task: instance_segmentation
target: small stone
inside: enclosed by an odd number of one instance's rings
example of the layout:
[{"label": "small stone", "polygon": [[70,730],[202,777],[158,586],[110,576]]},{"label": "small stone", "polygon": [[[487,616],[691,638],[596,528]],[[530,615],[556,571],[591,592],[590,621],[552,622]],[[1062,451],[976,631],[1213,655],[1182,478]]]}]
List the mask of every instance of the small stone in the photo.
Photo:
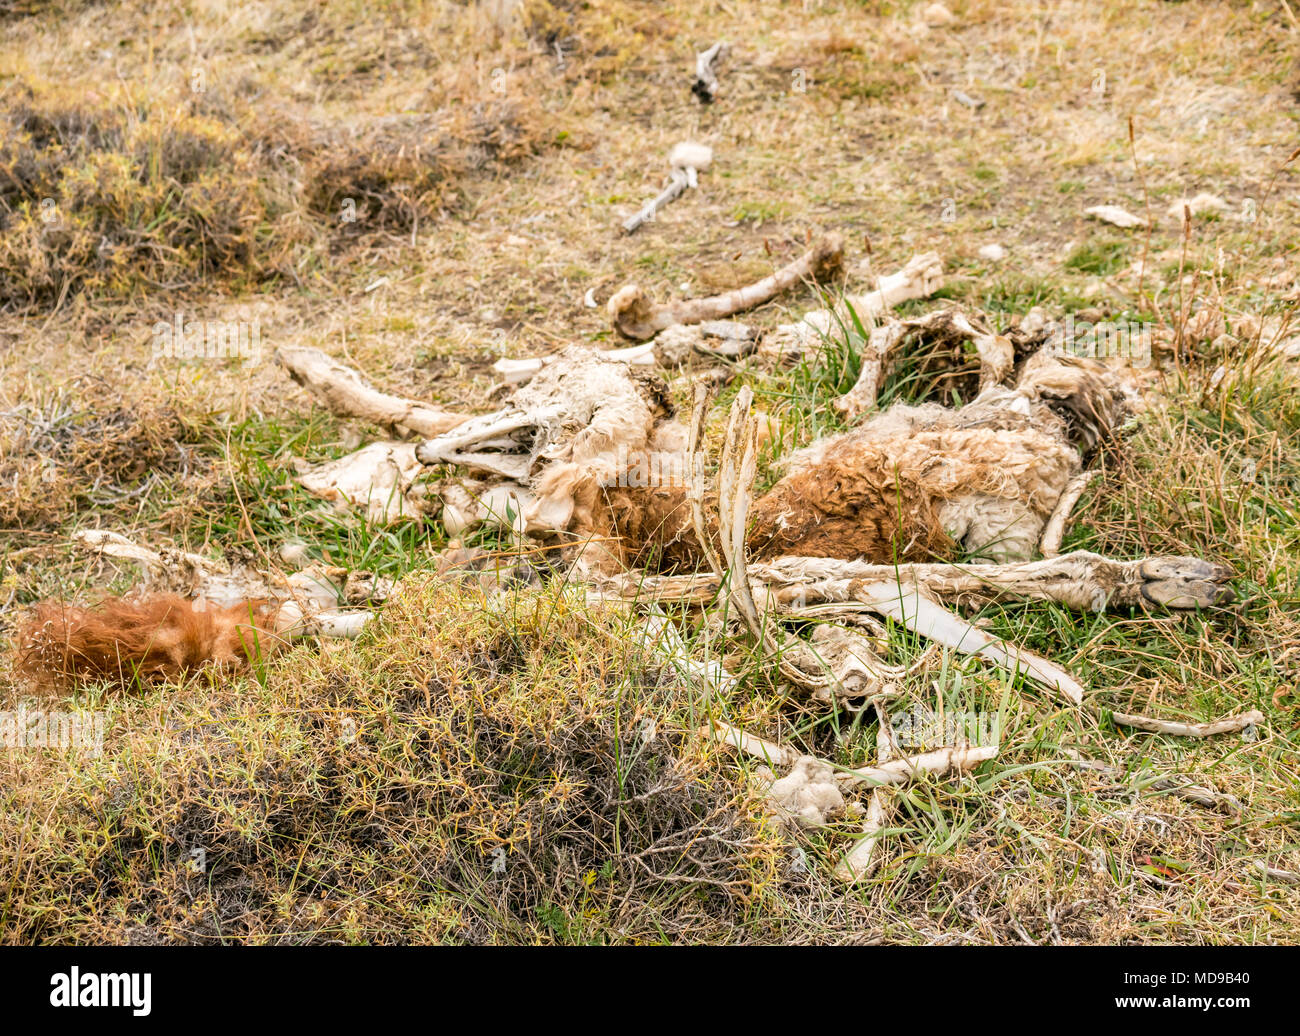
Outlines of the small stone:
[{"label": "small stone", "polygon": [[1121,207],[1112,205],[1100,205],[1091,207],[1085,210],[1085,214],[1102,221],[1124,228],[1142,227],[1146,225],[1146,220],[1129,212]]},{"label": "small stone", "polygon": [[1006,249],[998,243],[991,243],[983,246],[978,250],[979,257],[988,261],[997,262],[1005,258],[1006,254]]},{"label": "small stone", "polygon": [[927,26],[938,27],[949,25],[956,21],[955,15],[951,12],[947,6],[941,3],[936,2],[928,5],[922,13],[922,19]]}]

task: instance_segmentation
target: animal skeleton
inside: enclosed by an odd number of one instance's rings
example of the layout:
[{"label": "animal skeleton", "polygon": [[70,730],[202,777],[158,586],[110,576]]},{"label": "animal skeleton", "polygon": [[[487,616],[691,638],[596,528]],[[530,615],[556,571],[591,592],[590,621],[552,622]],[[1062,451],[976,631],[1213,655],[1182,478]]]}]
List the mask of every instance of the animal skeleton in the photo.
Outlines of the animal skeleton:
[{"label": "animal skeleton", "polygon": [[[574,347],[503,371],[516,384],[501,409],[478,416],[451,413],[375,390],[362,376],[311,349],[282,349],[277,356],[291,375],[333,410],[422,440],[380,442],[299,474],[306,489],[341,506],[362,506],[378,522],[440,511],[449,535],[487,519],[509,526],[515,535],[570,545],[574,568],[597,598],[635,601],[652,609],[647,625],[677,671],[718,691],[732,682],[724,669],[695,662],[656,604],[727,599],[786,680],[823,702],[875,708],[881,721],[876,765],[845,771],[723,724],[711,723],[708,734],[789,772],[768,782],[774,814],[813,827],[850,808],[843,794],[865,784],[871,791],[860,838],[836,870],[847,881],[869,873],[887,809],[884,788],[929,774],[966,771],[997,755],[997,746],[951,745],[910,757],[900,755],[888,734],[884,708],[912,669],[885,663],[867,632],[873,616],[891,619],[938,644],[1032,679],[1080,706],[1085,688],[1058,666],[986,632],[942,606],[1012,598],[1056,601],[1073,609],[1206,607],[1230,598],[1227,570],[1195,558],[1159,557],[1121,561],[1086,552],[1057,553],[1070,510],[1087,484],[1086,456],[1116,431],[1130,407],[1118,379],[1101,364],[1041,349],[1044,336],[998,334],[954,309],[900,321],[887,316],[896,301],[932,292],[942,276],[936,256],[919,257],[874,292],[777,329],[759,349],[778,359],[805,350],[855,314],[872,320],[857,385],[834,404],[848,418],[866,415],[892,362],[912,346],[974,354],[978,393],[963,407],[895,405],[786,458],[784,477],[754,501],[758,428],[747,386],[732,407],[715,487],[706,486],[702,453],[710,392],[700,384],[689,423],[679,422],[657,365],[676,366],[692,355],[710,355],[707,337],[751,347],[748,329],[688,327],[760,302],[840,258],[841,244],[832,235],[788,268],[731,296],[655,308],[631,286],[610,301],[617,327],[631,337],[660,336],[650,345],[606,352]],[[356,634],[372,614],[355,606],[382,600],[390,588],[370,578],[317,567],[285,578],[241,566],[227,570],[192,555],[160,554],[100,532],[87,542],[108,554],[141,562],[163,586],[226,607],[266,601],[252,627],[279,637]],[[1251,712],[1206,724],[1185,724],[1114,712],[1118,724],[1184,736],[1208,736],[1263,723],[1262,713]],[[430,468],[457,474],[434,488],[419,476]],[[823,619],[806,641],[791,627]]]},{"label": "animal skeleton", "polygon": [[[748,411],[734,413],[716,491],[703,488],[699,450],[705,413],[699,405],[689,428],[675,419],[663,380],[651,369],[591,350],[570,347],[547,362],[494,413],[468,419],[414,448],[418,463],[463,469],[486,483],[450,485],[441,491],[457,533],[477,518],[511,514],[516,532],[581,543],[581,568],[610,596],[650,595],[663,599],[709,599],[723,592],[738,596],[741,615],[782,660],[783,674],[824,700],[871,698],[898,675],[861,643],[834,646],[830,665],[815,646],[780,633],[762,615],[873,613],[895,619],[938,642],[1027,675],[1079,703],[1084,690],[1072,677],[1047,661],[1009,645],[938,606],[937,600],[1050,599],[1084,611],[1119,606],[1198,608],[1227,599],[1227,571],[1196,559],[1159,557],[1124,563],[1081,552],[1031,561],[1041,541],[1056,540],[1081,489],[1083,456],[1115,431],[1127,411],[1123,392],[1100,363],[1041,351],[1024,355],[1034,344],[984,331],[962,314],[948,309],[919,319],[883,323],[854,395],[854,408],[872,404],[877,384],[901,343],[935,338],[972,342],[980,364],[980,394],[962,408],[896,405],[847,432],[791,455],[785,476],[757,502],[748,500],[755,462]],[[623,578],[621,573],[649,561],[665,573]],[[944,563],[934,558],[982,555],[987,562]]]}]

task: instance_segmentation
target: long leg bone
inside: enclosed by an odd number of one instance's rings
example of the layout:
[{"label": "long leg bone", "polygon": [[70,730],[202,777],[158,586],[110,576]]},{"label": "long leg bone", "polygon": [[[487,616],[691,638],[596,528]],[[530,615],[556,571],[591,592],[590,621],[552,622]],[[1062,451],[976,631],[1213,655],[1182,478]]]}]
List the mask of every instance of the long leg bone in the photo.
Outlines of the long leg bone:
[{"label": "long leg bone", "polygon": [[1180,609],[1207,607],[1232,600],[1232,590],[1226,585],[1231,573],[1222,566],[1194,558],[1170,556],[1125,561],[1113,560],[1090,552],[1078,551],[1034,562],[995,564],[916,563],[893,566],[830,559],[789,557],[752,565],[753,577],[776,588],[778,602],[797,599],[807,603],[856,600],[859,584],[890,583],[919,587],[925,594],[942,599],[985,601],[1002,599],[1051,600],[1081,611],[1099,611],[1107,607],[1162,607]]},{"label": "long leg bone", "polygon": [[623,230],[630,235],[645,223],[654,220],[660,210],[681,195],[686,189],[696,187],[698,172],[708,169],[712,161],[712,149],[704,145],[684,142],[675,146],[670,155],[671,174],[669,183],[660,194],[650,201],[638,212],[623,222]]},{"label": "long leg bone", "polygon": [[893,308],[905,301],[929,297],[943,285],[943,263],[935,252],[914,256],[898,273],[881,276],[876,290],[863,294],[845,296],[844,304],[832,309],[822,309],[809,312],[796,323],[780,325],[764,341],[764,351],[783,361],[792,361],[811,349],[815,348],[838,328],[851,326],[852,320],[848,308],[867,326],[883,320]]},{"label": "long leg bone", "polygon": [[1182,722],[1161,720],[1141,715],[1113,712],[1112,717],[1117,724],[1155,733],[1203,738],[1225,733],[1233,733],[1262,725],[1265,720],[1264,714],[1256,709],[1238,715],[1207,723],[1191,724]]},{"label": "long leg bone", "polygon": [[356,371],[335,361],[318,349],[303,347],[282,347],[276,351],[276,358],[294,380],[307,389],[334,413],[427,437],[437,436],[465,421],[469,415],[442,411],[425,403],[390,395],[374,388]]},{"label": "long leg bone", "polygon": [[608,311],[616,329],[627,338],[643,340],[674,324],[696,324],[710,320],[719,320],[762,304],[805,280],[824,278],[840,266],[843,255],[843,237],[836,232],[822,238],[798,259],[758,282],[721,295],[664,304],[653,303],[637,285],[626,285],[609,300]]}]

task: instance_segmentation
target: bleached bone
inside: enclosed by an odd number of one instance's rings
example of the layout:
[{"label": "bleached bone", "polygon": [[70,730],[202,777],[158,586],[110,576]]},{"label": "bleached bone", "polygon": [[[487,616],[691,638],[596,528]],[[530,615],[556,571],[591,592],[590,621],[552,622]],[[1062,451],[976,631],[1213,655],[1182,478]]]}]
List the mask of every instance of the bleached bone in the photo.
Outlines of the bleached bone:
[{"label": "bleached bone", "polygon": [[[897,757],[876,766],[835,770],[835,780],[841,787],[872,786],[902,786],[927,776],[966,771],[997,757],[1000,749],[997,745],[972,747],[966,746],[947,746],[918,755]],[[753,736],[736,727],[715,720],[700,731],[705,735],[737,748],[754,758],[777,765],[791,765],[801,758],[815,758],[800,755],[789,748]]]},{"label": "bleached bone", "polygon": [[[719,474],[720,544],[729,569],[726,587],[742,616],[786,680],[811,692],[816,700],[831,702],[839,685],[814,649],[798,637],[787,637],[776,623],[769,623],[755,602],[745,550],[748,513],[756,468],[755,423],[751,413],[752,391],[745,385],[733,406]],[[1081,703],[1084,689],[1073,677],[1044,658],[1005,642],[939,606],[914,586],[904,587],[891,573],[874,582],[856,581],[851,599],[880,615],[896,620],[910,630],[960,652],[978,656],[1011,673],[1023,673],[1041,684],[1060,691],[1075,704]],[[784,604],[808,604],[801,585],[793,594],[787,586]]]},{"label": "bleached bone", "polygon": [[709,320],[719,320],[762,304],[805,280],[824,278],[840,266],[843,255],[843,237],[836,232],[826,235],[799,258],[760,281],[720,295],[663,304],[654,304],[638,286],[630,284],[616,292],[607,305],[612,322],[620,334],[636,340],[645,340],[673,324],[696,324]]},{"label": "bleached bone", "polygon": [[526,486],[510,481],[492,484],[484,484],[463,480],[442,485],[437,493],[442,503],[441,521],[448,537],[456,538],[472,527],[485,523],[494,524],[511,530],[518,536],[526,532],[526,514],[534,509],[537,501],[536,495]]},{"label": "bleached bone", "polygon": [[630,465],[660,463],[677,473],[683,460],[684,429],[673,421],[664,385],[657,376],[635,373],[598,351],[576,346],[565,349],[525,385],[515,387],[503,409],[475,418],[417,447],[415,456],[421,463],[459,465],[477,472],[529,486],[535,492],[535,502],[525,510],[526,530],[539,533],[577,533],[587,537],[594,553],[603,553],[603,563],[612,567],[617,560],[605,545],[605,530],[592,527],[592,494],[627,478]]},{"label": "bleached bone", "polygon": [[699,731],[702,735],[711,739],[731,745],[747,755],[773,766],[791,766],[800,755],[794,750],[748,733],[742,729],[716,719],[711,721]]},{"label": "bleached bone", "polygon": [[704,104],[710,103],[715,99],[718,87],[718,82],[714,65],[725,51],[726,45],[725,41],[720,41],[696,55],[695,77],[692,83],[691,92]]},{"label": "bleached bone", "polygon": [[[505,384],[512,385],[526,382],[542,369],[553,357],[535,357],[518,359],[500,359],[493,366],[494,372],[501,376]],[[654,366],[658,362],[653,342],[639,345],[617,349],[603,350],[603,354],[611,359],[627,363],[631,366]]]},{"label": "bleached bone", "polygon": [[[1231,589],[1224,584],[1231,574],[1221,566],[1191,558],[1162,556],[1121,562],[1082,550],[1035,562],[990,564],[908,563],[891,566],[824,558],[786,557],[750,566],[756,595],[770,594],[773,605],[780,610],[859,601],[858,586],[886,582],[895,586],[920,588],[926,595],[942,600],[981,602],[1009,599],[1053,601],[1081,611],[1098,611],[1108,607],[1204,608],[1233,599]],[[621,592],[631,598],[704,603],[719,593],[719,581],[705,572],[681,576],[639,576],[621,581]]]},{"label": "bleached bone", "polygon": [[1225,733],[1239,732],[1249,727],[1258,727],[1265,722],[1265,715],[1256,709],[1245,713],[1206,723],[1192,724],[1182,722],[1162,720],[1135,714],[1112,712],[1112,719],[1118,724],[1149,732],[1202,738]]},{"label": "bleached bone", "polygon": [[742,617],[762,646],[766,656],[774,660],[779,673],[792,684],[810,691],[818,701],[833,701],[834,678],[815,651],[798,637],[790,637],[775,623],[768,623],[756,604],[747,571],[746,542],[747,522],[757,465],[757,424],[752,414],[752,389],[743,386],[731,410],[718,476],[719,540],[727,571],[723,584]]},{"label": "bleached bone", "polygon": [[1066,486],[1044,528],[1040,541],[1040,553],[1046,558],[1053,558],[1059,556],[1061,544],[1064,537],[1065,528],[1073,509],[1084,492],[1100,473],[1095,470],[1083,472],[1073,477]]},{"label": "bleached bone", "polygon": [[417,518],[424,512],[419,502],[409,497],[408,493],[423,468],[415,456],[415,444],[400,442],[375,442],[338,459],[312,466],[305,465],[297,477],[298,482],[310,493],[341,508],[356,507],[364,509],[366,520],[373,524],[387,524],[402,518]]},{"label": "bleached bone", "polygon": [[893,308],[905,301],[929,297],[943,286],[943,262],[935,252],[914,256],[898,273],[880,276],[876,290],[864,294],[848,295],[833,309],[822,309],[809,312],[798,322],[779,326],[764,340],[764,352],[783,360],[796,359],[809,350],[817,347],[839,327],[853,327],[853,316],[849,312],[849,307],[866,328],[883,320]]},{"label": "bleached bone", "polygon": [[717,694],[727,694],[735,688],[736,680],[717,659],[704,662],[695,659],[676,628],[656,606],[647,616],[644,622],[648,642],[655,654],[670,665],[686,680],[705,689],[710,697]]},{"label": "bleached bone", "polygon": [[292,379],[310,391],[332,412],[340,416],[364,420],[381,426],[428,437],[437,436],[465,421],[469,415],[443,411],[426,403],[390,395],[373,387],[355,370],[337,362],[320,350],[308,347],[281,347],[274,355]]},{"label": "bleached bone", "polygon": [[832,401],[836,411],[847,420],[853,420],[875,407],[882,378],[900,343],[911,334],[938,334],[970,341],[974,344],[980,363],[980,389],[1001,383],[1011,375],[1014,365],[1014,348],[1008,338],[974,327],[966,315],[956,310],[939,310],[914,319],[898,321],[892,320],[871,330],[862,351],[862,365],[859,377],[852,390]]},{"label": "bleached bone", "polygon": [[[853,882],[871,875],[878,865],[875,850],[888,819],[888,790],[882,786],[871,789],[869,797],[866,816],[861,829],[863,835],[840,860],[833,872],[838,879],[847,882]],[[874,702],[878,719],[877,742],[877,765],[888,763],[898,754],[888,715],[880,702]]]},{"label": "bleached bone", "polygon": [[1083,688],[1070,674],[1042,657],[1004,641],[954,614],[923,595],[916,588],[904,589],[897,583],[862,584],[854,597],[877,613],[892,618],[909,630],[961,653],[981,657],[1011,674],[1022,673],[1044,686],[1058,690],[1076,705],[1082,702]]},{"label": "bleached bone", "polygon": [[655,219],[659,211],[678,197],[688,188],[696,187],[698,172],[705,170],[711,165],[713,154],[708,146],[684,141],[675,146],[670,154],[671,173],[669,182],[659,195],[650,201],[638,212],[623,222],[623,230],[630,235],[645,223]]},{"label": "bleached bone", "polygon": [[499,476],[517,482],[524,482],[531,472],[535,458],[528,449],[525,441],[537,427],[560,422],[565,413],[559,406],[542,410],[530,411],[509,407],[470,419],[446,433],[417,445],[414,456],[424,465],[442,464],[461,465],[476,471]]},{"label": "bleached bone", "polygon": [[905,667],[885,664],[876,654],[872,641],[863,633],[835,624],[823,623],[816,626],[810,639],[812,647],[827,668],[832,679],[832,691],[836,697],[852,700],[866,698],[870,701],[890,699],[899,693],[898,683],[906,674]]},{"label": "bleached bone", "polygon": [[[698,325],[673,325],[663,330],[650,342],[618,349],[602,350],[601,355],[633,366],[674,368],[682,366],[693,355],[714,359],[739,359],[755,347],[756,331],[747,325],[731,321],[705,321]],[[507,385],[523,384],[554,360],[554,356],[515,359],[500,359],[493,365],[493,369]]]},{"label": "bleached bone", "polygon": [[984,746],[946,746],[918,755],[895,758],[876,766],[845,771],[837,774],[837,779],[849,786],[864,784],[875,786],[891,786],[908,784],[925,776],[967,771],[997,757],[999,745]]},{"label": "bleached bone", "polygon": [[942,599],[989,601],[1003,599],[1054,601],[1080,611],[1099,611],[1107,607],[1162,607],[1178,609],[1209,607],[1232,599],[1232,590],[1225,584],[1231,574],[1225,567],[1193,558],[1166,555],[1128,561],[1114,560],[1087,551],[1077,551],[1034,562],[991,564],[908,563],[894,566],[833,559],[785,557],[751,566],[754,578],[775,588],[778,606],[794,600],[810,603],[858,600],[856,583],[887,583],[921,588],[927,595]]},{"label": "bleached bone", "polygon": [[812,828],[824,827],[831,817],[844,812],[846,805],[844,797],[837,783],[834,769],[828,762],[806,755],[798,758],[789,772],[783,777],[772,782],[768,789],[767,804],[770,811],[781,820]]}]

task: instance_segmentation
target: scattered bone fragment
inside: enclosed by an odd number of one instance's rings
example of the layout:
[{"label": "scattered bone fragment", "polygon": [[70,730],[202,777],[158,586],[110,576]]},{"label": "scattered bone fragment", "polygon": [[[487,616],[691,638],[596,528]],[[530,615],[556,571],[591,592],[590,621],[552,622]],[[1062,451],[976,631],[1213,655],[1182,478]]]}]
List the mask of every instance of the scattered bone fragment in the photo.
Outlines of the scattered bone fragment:
[{"label": "scattered bone fragment", "polygon": [[1170,203],[1167,211],[1169,216],[1181,223],[1184,218],[1185,210],[1194,218],[1205,215],[1218,215],[1227,209],[1227,204],[1222,198],[1207,192],[1201,192],[1193,196],[1179,198]]},{"label": "scattered bone fragment", "polygon": [[1085,214],[1099,220],[1125,229],[1143,227],[1147,225],[1146,219],[1131,213],[1119,206],[1113,205],[1097,205],[1085,209]]},{"label": "scattered bone fragment", "polygon": [[715,100],[719,85],[715,67],[726,50],[726,41],[719,41],[696,55],[695,75],[691,88],[692,93],[704,104],[708,104]]},{"label": "scattered bone fragment", "polygon": [[652,302],[638,286],[630,284],[617,291],[607,304],[611,321],[620,334],[636,340],[645,340],[674,324],[696,324],[712,320],[721,320],[762,304],[806,280],[824,280],[841,266],[843,254],[843,237],[836,232],[823,237],[798,259],[758,282],[717,296],[660,304]]},{"label": "scattered bone fragment", "polygon": [[307,389],[335,414],[367,421],[382,426],[427,437],[441,434],[466,420],[468,415],[442,411],[426,403],[393,396],[376,389],[354,370],[333,360],[321,350],[307,347],[282,347],[275,352],[277,360],[295,381]]},{"label": "scattered bone fragment", "polygon": [[1264,859],[1255,859],[1249,866],[1267,879],[1287,884],[1300,884],[1300,872],[1275,867],[1270,865]]},{"label": "scattered bone fragment", "polygon": [[698,172],[707,170],[711,164],[713,155],[711,147],[693,142],[682,142],[675,146],[670,154],[669,162],[671,170],[669,183],[660,193],[635,214],[623,222],[623,230],[630,235],[647,222],[654,220],[660,210],[681,195],[687,189],[698,185]]},{"label": "scattered bone fragment", "polygon": [[995,262],[999,262],[1005,258],[1007,254],[1005,247],[997,243],[989,243],[979,248],[978,253],[979,257],[988,261]]},{"label": "scattered bone fragment", "polygon": [[1245,713],[1211,722],[1195,724],[1157,719],[1140,715],[1115,712],[1111,714],[1116,724],[1154,733],[1201,738],[1227,733],[1238,733],[1250,728],[1261,726],[1265,721],[1265,715],[1256,709]]}]

